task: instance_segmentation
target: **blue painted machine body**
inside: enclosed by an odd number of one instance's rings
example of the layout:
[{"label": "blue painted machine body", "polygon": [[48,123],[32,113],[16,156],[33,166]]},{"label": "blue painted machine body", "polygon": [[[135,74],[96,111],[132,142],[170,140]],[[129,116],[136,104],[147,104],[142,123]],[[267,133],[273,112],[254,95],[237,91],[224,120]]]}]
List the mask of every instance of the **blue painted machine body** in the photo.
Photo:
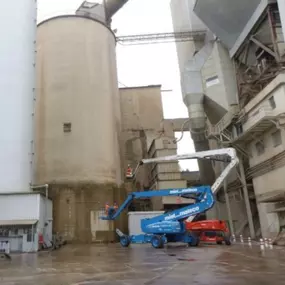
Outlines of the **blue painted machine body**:
[{"label": "blue painted machine body", "polygon": [[195,203],[152,218],[144,219],[141,220],[141,229],[146,234],[127,236],[120,232],[121,242],[122,246],[127,246],[131,243],[151,243],[156,248],[161,248],[166,242],[182,242],[195,245],[198,238],[187,232],[185,226],[184,222],[188,217],[197,215],[197,214],[205,212],[213,207],[215,202],[214,197],[210,186],[200,186],[200,187],[181,189],[169,189],[156,191],[136,192],[131,193],[117,211],[111,207],[108,212],[107,216],[100,218],[103,220],[116,220],[120,215],[130,204],[133,200],[137,199],[170,196],[178,196],[186,198],[194,199]]}]

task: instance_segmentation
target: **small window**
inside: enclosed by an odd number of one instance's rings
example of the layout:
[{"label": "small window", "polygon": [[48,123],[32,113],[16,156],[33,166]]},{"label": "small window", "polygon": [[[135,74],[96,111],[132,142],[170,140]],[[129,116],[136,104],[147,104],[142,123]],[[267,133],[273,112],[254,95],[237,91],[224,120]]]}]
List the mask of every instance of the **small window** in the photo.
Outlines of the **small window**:
[{"label": "small window", "polygon": [[70,133],[71,131],[71,123],[64,123],[63,125],[63,129],[64,133]]},{"label": "small window", "polygon": [[33,236],[32,231],[29,231],[27,235],[27,242],[32,242],[33,240]]},{"label": "small window", "polygon": [[273,133],[272,134],[273,146],[276,147],[282,144],[282,138],[281,131],[279,130]]},{"label": "small window", "polygon": [[269,100],[270,105],[272,109],[275,109],[276,107],[276,103],[273,95]]},{"label": "small window", "polygon": [[213,76],[211,77],[210,77],[206,79],[206,86],[207,88],[211,87],[220,83],[219,78],[218,76]]},{"label": "small window", "polygon": [[264,153],[265,151],[265,147],[264,142],[265,141],[261,140],[259,141],[255,144],[255,145],[257,152],[258,155],[260,155]]}]

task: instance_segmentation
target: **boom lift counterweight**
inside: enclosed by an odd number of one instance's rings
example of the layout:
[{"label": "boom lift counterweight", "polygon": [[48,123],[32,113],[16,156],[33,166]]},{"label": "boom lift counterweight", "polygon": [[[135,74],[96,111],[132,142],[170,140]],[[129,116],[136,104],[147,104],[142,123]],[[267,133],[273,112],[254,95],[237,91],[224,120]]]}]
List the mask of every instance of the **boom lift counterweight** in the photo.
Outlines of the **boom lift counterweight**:
[{"label": "boom lift counterweight", "polygon": [[120,207],[116,210],[111,207],[108,212],[107,216],[101,217],[102,220],[114,220],[118,218],[122,212],[130,205],[133,200],[137,199],[170,196],[176,196],[193,199],[195,202],[182,208],[174,210],[156,217],[141,220],[141,228],[144,234],[138,235],[127,236],[117,229],[116,231],[120,238],[120,242],[122,246],[127,247],[131,243],[151,243],[154,248],[162,248],[168,242],[184,242],[191,246],[197,246],[199,243],[199,238],[195,235],[187,231],[184,222],[187,218],[188,222],[196,215],[205,212],[213,207],[215,202],[214,195],[221,186],[224,180],[238,163],[238,160],[235,149],[229,148],[199,152],[191,154],[179,155],[149,159],[143,159],[139,165],[158,162],[188,159],[206,159],[223,161],[229,163],[215,182],[212,187],[208,186],[204,186],[182,189],[172,189],[138,192],[131,193]]}]

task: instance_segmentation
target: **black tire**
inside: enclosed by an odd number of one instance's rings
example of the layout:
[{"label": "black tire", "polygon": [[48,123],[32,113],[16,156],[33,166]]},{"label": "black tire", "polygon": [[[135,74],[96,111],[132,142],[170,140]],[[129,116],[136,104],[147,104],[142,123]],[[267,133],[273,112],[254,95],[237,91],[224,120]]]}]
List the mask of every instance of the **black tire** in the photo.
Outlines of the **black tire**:
[{"label": "black tire", "polygon": [[224,240],[226,245],[228,246],[232,245],[231,244],[230,238],[226,237],[225,240]]},{"label": "black tire", "polygon": [[192,247],[196,247],[199,246],[200,241],[199,237],[192,235],[191,234],[192,240],[192,242],[188,243],[188,246]]},{"label": "black tire", "polygon": [[162,248],[164,247],[164,243],[162,237],[158,235],[154,235],[151,240],[151,244],[153,248],[157,249]]},{"label": "black tire", "polygon": [[128,247],[130,244],[130,240],[129,236],[125,235],[124,235],[120,237],[120,243],[122,247]]},{"label": "black tire", "polygon": [[217,241],[217,243],[216,241],[217,245],[222,245],[224,243],[221,241]]}]

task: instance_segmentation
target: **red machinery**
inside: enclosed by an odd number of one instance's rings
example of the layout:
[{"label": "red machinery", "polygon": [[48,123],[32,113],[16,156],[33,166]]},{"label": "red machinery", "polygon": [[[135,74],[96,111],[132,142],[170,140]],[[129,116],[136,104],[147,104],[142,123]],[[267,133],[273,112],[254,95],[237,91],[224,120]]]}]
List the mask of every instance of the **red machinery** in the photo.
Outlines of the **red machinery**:
[{"label": "red machinery", "polygon": [[226,222],[219,220],[203,220],[205,221],[191,222],[185,222],[187,230],[195,233],[199,236],[200,240],[200,241],[207,242],[214,242],[218,244],[222,244],[224,241],[226,245],[231,245],[230,236],[229,230],[226,224]]}]

